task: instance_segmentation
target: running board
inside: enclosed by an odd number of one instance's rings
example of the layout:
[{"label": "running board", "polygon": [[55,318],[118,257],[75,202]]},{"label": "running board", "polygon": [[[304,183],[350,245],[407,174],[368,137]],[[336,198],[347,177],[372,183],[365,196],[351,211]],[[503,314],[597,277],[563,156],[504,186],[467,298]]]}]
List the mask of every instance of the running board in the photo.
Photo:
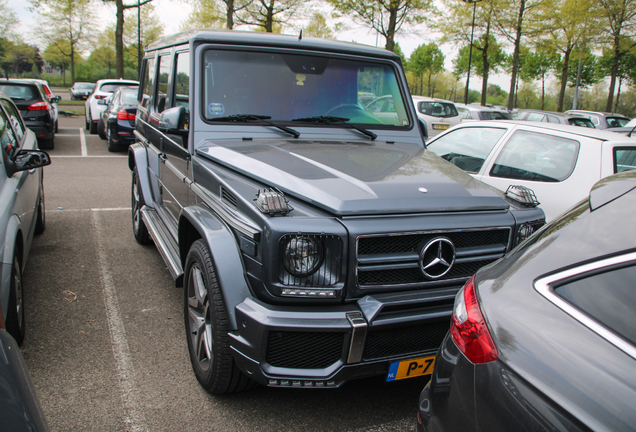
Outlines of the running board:
[{"label": "running board", "polygon": [[141,210],[142,219],[160,254],[164,260],[172,276],[175,280],[177,286],[181,286],[183,275],[183,269],[181,264],[179,252],[177,243],[174,241],[172,236],[162,221],[156,210],[144,205]]}]

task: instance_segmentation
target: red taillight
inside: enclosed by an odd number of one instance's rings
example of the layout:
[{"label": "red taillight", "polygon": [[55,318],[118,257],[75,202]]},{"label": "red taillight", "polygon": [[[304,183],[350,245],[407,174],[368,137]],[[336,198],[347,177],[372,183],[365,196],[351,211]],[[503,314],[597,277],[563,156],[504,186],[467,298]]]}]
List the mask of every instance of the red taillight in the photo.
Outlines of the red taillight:
[{"label": "red taillight", "polygon": [[125,110],[119,110],[117,114],[117,119],[122,120],[135,120],[136,116],[136,115]]},{"label": "red taillight", "polygon": [[104,99],[108,96],[104,95],[95,95],[94,98],[98,100],[100,99]]},{"label": "red taillight", "polygon": [[498,351],[493,341],[480,309],[476,294],[473,276],[458,293],[456,298],[451,321],[451,335],[455,343],[462,353],[473,363],[485,363],[493,361],[498,358]]},{"label": "red taillight", "polygon": [[27,110],[32,111],[46,110],[46,111],[50,110],[50,106],[48,102],[44,101],[34,103],[29,106],[28,106]]}]

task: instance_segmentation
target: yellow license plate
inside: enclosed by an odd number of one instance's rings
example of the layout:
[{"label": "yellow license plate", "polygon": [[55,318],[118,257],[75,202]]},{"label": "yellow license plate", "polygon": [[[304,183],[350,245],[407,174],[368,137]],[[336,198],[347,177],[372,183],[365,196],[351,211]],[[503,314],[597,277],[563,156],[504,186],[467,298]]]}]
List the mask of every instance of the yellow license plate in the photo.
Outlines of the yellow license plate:
[{"label": "yellow license plate", "polygon": [[429,356],[425,357],[391,363],[386,381],[391,381],[422,376],[431,374],[434,366],[435,356]]},{"label": "yellow license plate", "polygon": [[433,129],[437,129],[444,130],[449,129],[450,125],[446,124],[433,124]]}]

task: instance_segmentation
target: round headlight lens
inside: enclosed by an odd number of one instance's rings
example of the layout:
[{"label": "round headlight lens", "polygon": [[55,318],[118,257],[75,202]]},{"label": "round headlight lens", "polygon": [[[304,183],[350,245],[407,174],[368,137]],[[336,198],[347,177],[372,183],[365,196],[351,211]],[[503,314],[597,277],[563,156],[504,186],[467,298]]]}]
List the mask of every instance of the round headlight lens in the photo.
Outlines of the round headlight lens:
[{"label": "round headlight lens", "polygon": [[319,239],[308,237],[292,237],[285,246],[283,252],[283,263],[286,270],[291,274],[298,277],[304,277],[312,274],[321,266],[324,254],[322,244]]}]

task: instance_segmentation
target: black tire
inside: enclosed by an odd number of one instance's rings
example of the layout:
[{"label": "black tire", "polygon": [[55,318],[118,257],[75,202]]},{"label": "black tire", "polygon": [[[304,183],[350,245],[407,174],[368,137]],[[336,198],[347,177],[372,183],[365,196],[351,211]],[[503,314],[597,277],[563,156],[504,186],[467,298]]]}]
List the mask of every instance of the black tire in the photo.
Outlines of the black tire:
[{"label": "black tire", "polygon": [[105,125],[102,118],[101,117],[98,121],[97,128],[98,134],[101,139],[106,139]]},{"label": "black tire", "polygon": [[90,110],[87,115],[86,117],[85,115],[85,129],[88,131],[90,128],[90,123],[89,118],[91,118],[90,115]]},{"label": "black tire", "polygon": [[217,280],[212,258],[206,243],[200,239],[193,243],[186,258],[184,278],[184,320],[189,352],[193,370],[198,381],[205,390],[214,395],[234,393],[253,387],[255,382],[240,371],[231,354],[229,331],[230,325],[221,290]]},{"label": "black tire", "polygon": [[7,331],[16,341],[20,346],[24,340],[25,332],[24,292],[23,294],[21,267],[16,250],[14,254],[10,284],[10,289],[7,315],[5,325]]},{"label": "black tire", "polygon": [[41,184],[40,200],[37,212],[36,219],[36,223],[34,233],[38,235],[43,233],[45,229],[45,198],[43,184]]},{"label": "black tire", "polygon": [[141,211],[140,211],[144,204],[143,197],[141,193],[141,187],[136,167],[133,171],[132,180],[131,200],[132,202],[132,211],[133,233],[137,242],[143,245],[150,244],[152,240],[146,227],[141,215]]},{"label": "black tire", "polygon": [[58,120],[56,120],[55,123],[54,132],[57,133],[58,133],[59,128],[58,125]]},{"label": "black tire", "polygon": [[119,145],[114,142],[112,136],[112,129],[109,125],[107,128],[106,136],[107,144],[107,148],[109,152],[116,152],[120,149]]},{"label": "black tire", "polygon": [[92,122],[92,117],[88,117],[90,118],[89,125],[89,131],[91,135],[97,134],[97,123],[93,121]]}]

